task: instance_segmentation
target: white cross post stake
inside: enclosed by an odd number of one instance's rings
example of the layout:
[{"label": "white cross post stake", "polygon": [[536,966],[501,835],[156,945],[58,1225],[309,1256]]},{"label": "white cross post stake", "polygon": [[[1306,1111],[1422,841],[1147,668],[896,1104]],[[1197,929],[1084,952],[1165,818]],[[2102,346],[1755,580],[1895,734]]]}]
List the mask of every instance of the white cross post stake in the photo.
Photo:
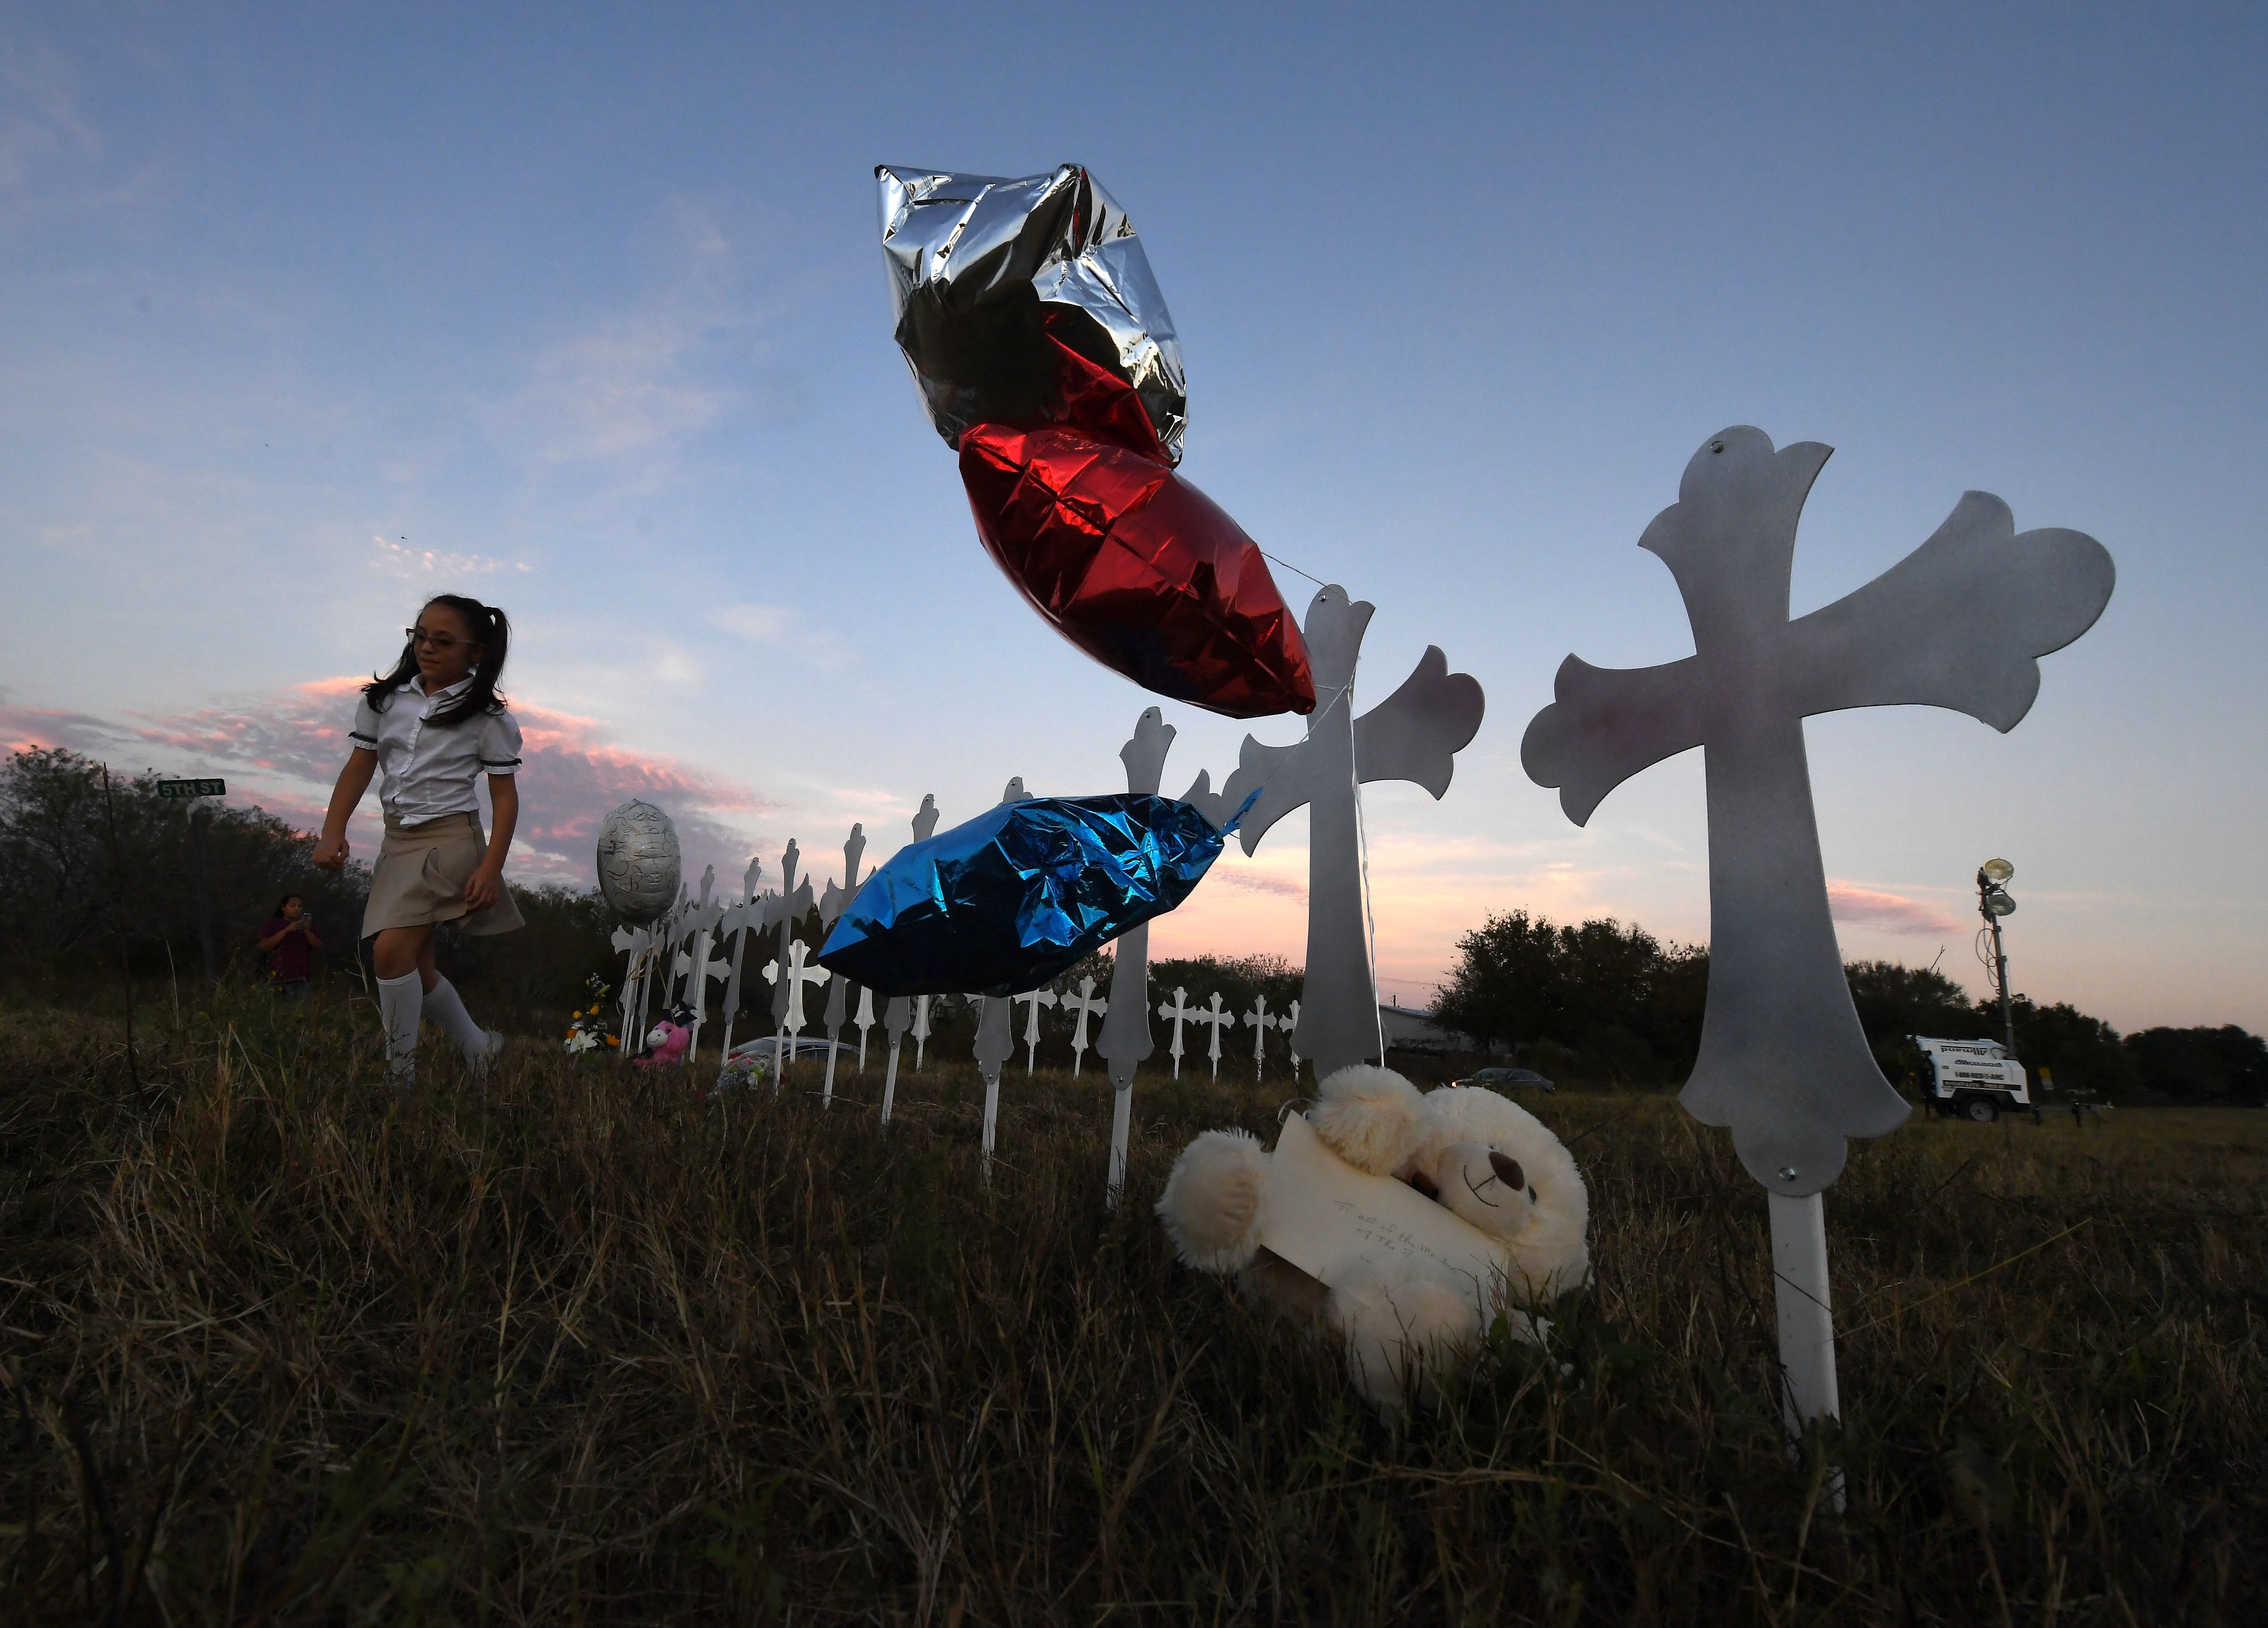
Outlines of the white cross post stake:
[{"label": "white cross post stake", "polygon": [[[865,845],[862,823],[855,823],[844,847],[844,883],[839,888],[830,879],[820,904],[823,935],[849,907],[862,883],[858,867]],[[828,1042],[821,1106],[830,1106],[840,1033],[848,1015],[850,979],[834,978],[821,1022]]]},{"label": "white cross post stake", "polygon": [[772,1012],[775,1023],[775,1094],[784,1089],[786,1068],[792,1057],[786,1021],[792,998],[800,1016],[800,986],[778,980],[775,969],[788,962],[795,927],[813,906],[813,893],[807,877],[799,884],[799,852],[796,839],[791,838],[782,856],[783,891],[771,903],[771,917],[779,934],[779,961],[766,970],[766,978],[775,983]]},{"label": "white cross post stake", "polygon": [[[930,1022],[930,995],[912,997],[910,1029],[916,1043],[915,1072],[923,1072],[926,1041],[932,1032]],[[932,835],[940,817],[933,794],[925,794],[911,823],[915,842],[926,842]]]},{"label": "white cross post stake", "polygon": [[[1300,1015],[1300,1002],[1295,998],[1290,1004],[1286,1018],[1286,1034],[1295,1035]],[[1300,1057],[1295,1043],[1289,1052],[1292,1082],[1296,1086],[1298,1079]]]},{"label": "white cross post stake", "polygon": [[1090,1017],[1101,1018],[1108,1013],[1108,999],[1096,998],[1094,993],[1094,978],[1083,976],[1077,994],[1065,994],[1061,999],[1065,1013],[1075,1014],[1072,1039],[1073,1057],[1072,1078],[1077,1079],[1084,1052],[1088,1047],[1088,1024]]},{"label": "white cross post stake", "polygon": [[[1138,1065],[1152,1053],[1149,1023],[1146,921],[1116,940],[1111,991],[1097,1050],[1106,1063],[1114,1090],[1113,1127],[1106,1188],[1106,1207],[1115,1210],[1123,1192],[1130,1146],[1132,1087]],[[1161,710],[1152,706],[1141,712],[1133,734],[1120,751],[1130,792],[1156,795],[1161,784],[1164,762],[1176,731],[1163,722]],[[1228,817],[1224,813],[1215,819],[1218,825]]]},{"label": "white cross post stake", "polygon": [[1178,1079],[1179,1064],[1183,1056],[1182,1032],[1184,1023],[1196,1018],[1197,1010],[1186,1005],[1186,991],[1178,986],[1174,991],[1171,1003],[1160,1003],[1157,1008],[1157,1017],[1171,1023],[1168,1054],[1173,1063],[1172,1078]]},{"label": "white cross post stake", "polygon": [[[774,961],[764,969],[768,981],[774,981],[785,998],[785,1009],[781,1018],[781,1033],[785,1042],[784,1053],[791,1056],[807,1020],[804,1005],[804,991],[806,987],[827,983],[831,976],[826,968],[807,964],[810,947],[799,939],[790,942],[784,964]],[[776,1081],[776,1093],[781,1087]]]},{"label": "white cross post stake", "polygon": [[1042,1006],[1053,1007],[1058,998],[1051,991],[1042,988],[1013,996],[1011,1002],[1030,1003],[1024,1037],[1027,1050],[1027,1079],[1035,1072],[1036,1047],[1040,1041],[1039,1013]]},{"label": "white cross post stake", "polygon": [[1654,518],[1639,541],[1671,569],[1688,612],[1696,654],[1646,670],[1600,670],[1571,655],[1557,674],[1554,703],[1531,720],[1521,748],[1524,768],[1580,826],[1613,787],[1653,763],[1697,746],[1704,748],[1710,846],[1712,939],[1709,983],[1700,1051],[1680,1101],[1703,1124],[1730,1127],[1736,1154],[1769,1196],[1785,1416],[1792,1433],[1839,1412],[1822,1197],[1845,1168],[1848,1138],[1882,1135],[1911,1111],[1876,1066],[1854,1010],[1830,911],[1806,756],[1803,722],[1807,715],[1863,706],[1914,704],[1948,707],[2007,732],[2028,712],[2040,685],[2037,659],[2078,639],[2102,612],[2116,583],[2111,557],[2092,537],[2059,528],[2015,534],[2009,507],[1990,493],[1969,491],[1927,542],[1869,584],[1803,618],[1790,620],[1791,563],[1801,508],[1831,448],[1807,442],[1776,450],[1763,431],[1743,425],[1710,438],[1685,467],[1677,503]]},{"label": "white cross post stake", "polygon": [[1219,1066],[1223,1056],[1222,1041],[1223,1030],[1237,1022],[1236,1014],[1225,1006],[1221,994],[1217,990],[1211,996],[1207,1007],[1193,1014],[1191,1021],[1209,1027],[1210,1031],[1208,1052],[1213,1082],[1217,1084]]},{"label": "white cross post stake", "polygon": [[1002,1066],[1013,1051],[1012,997],[971,997],[980,1002],[980,1017],[973,1050],[985,1084],[982,1135],[982,1163],[984,1180],[989,1183],[996,1136]]},{"label": "white cross post stake", "polygon": [[[691,907],[680,910],[666,1007],[681,1005],[697,1008],[700,994],[693,986],[697,969],[706,965],[706,937],[722,914],[721,906],[712,912],[710,901],[715,880],[714,865],[704,866],[697,897]],[[688,1058],[692,1048],[688,1042]]]},{"label": "white cross post stake", "polygon": [[685,890],[681,881],[678,900],[672,909],[641,930],[633,938],[633,973],[623,993],[626,1021],[618,1054],[624,1063],[645,1046],[645,1015],[656,976],[666,976],[664,960],[674,935],[676,917],[685,906]]},{"label": "white cross post stake", "polygon": [[634,1024],[643,995],[643,983],[652,939],[650,928],[630,929],[617,927],[610,937],[611,946],[619,953],[628,953],[619,1002],[621,1029],[618,1054],[627,1062],[633,1043]]},{"label": "white cross post stake", "polygon": [[1319,699],[1304,740],[1292,747],[1270,748],[1246,736],[1238,768],[1221,793],[1222,821],[1256,787],[1261,795],[1241,827],[1241,842],[1248,856],[1276,821],[1303,805],[1309,808],[1309,922],[1301,1013],[1292,1042],[1321,1079],[1349,1064],[1382,1057],[1383,1048],[1366,919],[1359,784],[1384,780],[1412,780],[1440,799],[1451,782],[1455,755],[1476,733],[1485,707],[1480,685],[1468,674],[1450,674],[1441,650],[1430,646],[1399,689],[1362,718],[1353,717],[1352,693],[1363,635],[1375,608],[1330,585],[1314,596],[1303,623]]},{"label": "white cross post stake", "polygon": [[1256,1064],[1256,1080],[1264,1078],[1264,1043],[1268,1032],[1278,1027],[1280,1020],[1268,1014],[1265,997],[1263,993],[1256,995],[1256,1007],[1242,1015],[1241,1023],[1254,1030],[1254,1054]]},{"label": "white cross post stake", "polygon": [[[986,1086],[983,1118],[982,1145],[983,1179],[989,1183],[996,1136],[1001,1068],[1013,1050],[1012,998],[982,997],[981,1016],[973,1050]],[[1005,785],[1002,803],[1024,800],[1027,797],[1021,777],[1013,777]]]},{"label": "white cross post stake", "polygon": [[911,1020],[913,1003],[908,997],[893,997],[886,1003],[883,1023],[887,1037],[886,1076],[880,1116],[880,1125],[886,1129],[892,1116],[902,1041]]},{"label": "white cross post stake", "polygon": [[741,902],[726,911],[720,924],[720,932],[732,934],[733,940],[730,974],[724,1006],[724,1025],[720,1053],[728,1058],[732,1046],[732,1034],[740,1007],[746,947],[751,933],[761,930],[764,916],[764,906],[756,891],[761,872],[761,860],[752,858],[744,874],[744,888]]},{"label": "white cross post stake", "polygon": [[700,1032],[704,1023],[708,986],[712,982],[724,982],[730,977],[732,968],[729,959],[711,954],[712,947],[721,936],[719,929],[727,908],[720,903],[705,907],[702,917],[710,923],[696,934],[688,993],[692,1012],[691,1031],[682,1063],[689,1068],[698,1050]]},{"label": "white cross post stake", "polygon": [[858,1072],[862,1079],[866,1059],[870,1031],[877,1021],[873,989],[861,985],[858,1000],[852,1021],[859,1034]]}]

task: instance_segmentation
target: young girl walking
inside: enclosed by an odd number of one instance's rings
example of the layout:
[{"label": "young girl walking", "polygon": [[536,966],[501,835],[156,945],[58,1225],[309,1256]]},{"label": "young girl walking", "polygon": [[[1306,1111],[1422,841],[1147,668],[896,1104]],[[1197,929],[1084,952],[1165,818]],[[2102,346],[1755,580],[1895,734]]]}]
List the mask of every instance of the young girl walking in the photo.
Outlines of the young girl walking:
[{"label": "young girl walking", "polygon": [[[475,1024],[453,986],[435,968],[434,926],[458,920],[470,935],[503,933],[524,925],[501,876],[519,813],[515,777],[520,760],[520,731],[498,691],[511,632],[504,611],[463,596],[443,593],[423,607],[394,671],[364,687],[350,730],[350,755],[337,780],[313,861],[318,867],[341,871],[349,857],[345,827],[375,774],[379,774],[386,834],[373,872],[361,936],[371,938],[390,1067],[398,1084],[412,1084],[420,1017],[432,1017],[460,1047],[470,1069],[482,1073],[503,1047],[503,1035]],[[495,829],[483,840],[475,783],[483,771],[488,777]]]}]

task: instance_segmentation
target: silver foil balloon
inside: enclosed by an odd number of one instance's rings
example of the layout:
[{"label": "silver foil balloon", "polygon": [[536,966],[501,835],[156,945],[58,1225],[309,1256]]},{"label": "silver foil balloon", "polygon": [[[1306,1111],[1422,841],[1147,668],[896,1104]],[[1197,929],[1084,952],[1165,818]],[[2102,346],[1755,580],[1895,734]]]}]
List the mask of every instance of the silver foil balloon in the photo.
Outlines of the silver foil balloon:
[{"label": "silver foil balloon", "polygon": [[608,906],[624,921],[636,924],[651,924],[669,910],[679,894],[681,874],[681,849],[673,822],[660,808],[635,799],[612,810],[602,821],[596,849],[596,870],[601,894]]},{"label": "silver foil balloon", "polygon": [[877,166],[883,244],[896,321],[896,336],[939,433],[957,448],[960,434],[979,423],[1029,423],[1044,416],[1057,376],[1049,335],[1125,379],[1137,392],[1170,460],[1180,460],[1186,413],[1185,376],[1177,335],[1138,239],[1126,215],[1081,166],[1065,164],[1045,174],[1011,179],[888,166]]}]

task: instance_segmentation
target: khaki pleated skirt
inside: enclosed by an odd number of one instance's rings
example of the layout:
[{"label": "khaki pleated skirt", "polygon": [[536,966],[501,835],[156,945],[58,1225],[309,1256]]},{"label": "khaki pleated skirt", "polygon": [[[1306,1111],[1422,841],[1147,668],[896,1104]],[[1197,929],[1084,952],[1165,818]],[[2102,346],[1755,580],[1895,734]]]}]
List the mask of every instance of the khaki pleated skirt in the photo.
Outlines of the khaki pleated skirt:
[{"label": "khaki pleated skirt", "polygon": [[495,905],[468,914],[463,898],[464,888],[486,851],[484,836],[477,814],[468,812],[406,827],[387,817],[385,836],[373,871],[362,931],[364,939],[384,930],[461,921],[463,932],[475,935],[498,934],[525,925],[507,889]]}]

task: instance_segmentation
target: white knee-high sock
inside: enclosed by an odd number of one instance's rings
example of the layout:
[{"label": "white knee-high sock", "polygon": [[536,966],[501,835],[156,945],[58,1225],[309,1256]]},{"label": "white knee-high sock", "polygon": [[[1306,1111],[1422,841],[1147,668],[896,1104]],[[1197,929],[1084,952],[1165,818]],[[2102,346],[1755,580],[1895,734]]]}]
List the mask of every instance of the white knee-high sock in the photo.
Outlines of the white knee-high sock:
[{"label": "white knee-high sock", "polygon": [[423,998],[421,976],[416,969],[397,978],[377,980],[381,1013],[387,1035],[388,1065],[395,1079],[405,1083],[414,1079],[417,1039]]},{"label": "white knee-high sock", "polygon": [[464,1054],[468,1064],[476,1063],[484,1057],[489,1044],[486,1033],[469,1015],[453,983],[445,976],[438,977],[435,984],[423,991],[423,1008],[425,1016],[438,1023]]}]

